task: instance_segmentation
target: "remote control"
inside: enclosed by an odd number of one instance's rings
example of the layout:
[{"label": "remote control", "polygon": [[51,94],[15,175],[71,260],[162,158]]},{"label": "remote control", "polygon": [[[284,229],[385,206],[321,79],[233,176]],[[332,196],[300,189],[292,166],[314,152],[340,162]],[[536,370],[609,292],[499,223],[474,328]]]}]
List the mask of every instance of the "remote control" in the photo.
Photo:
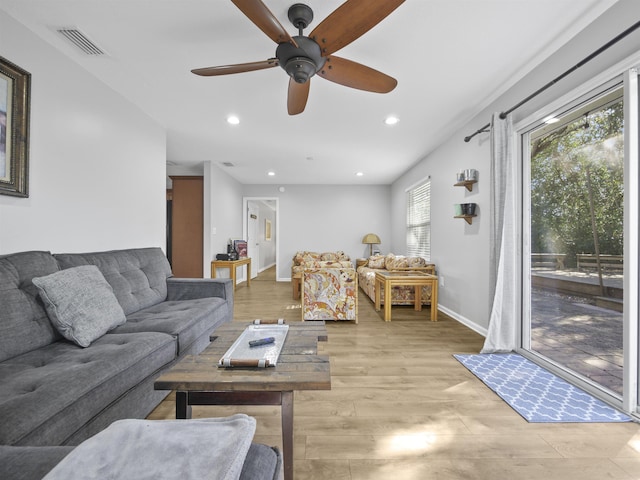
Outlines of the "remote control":
[{"label": "remote control", "polygon": [[264,338],[256,340],[249,341],[249,346],[252,347],[269,344],[275,342],[275,338],[273,337],[266,337],[268,338]]}]

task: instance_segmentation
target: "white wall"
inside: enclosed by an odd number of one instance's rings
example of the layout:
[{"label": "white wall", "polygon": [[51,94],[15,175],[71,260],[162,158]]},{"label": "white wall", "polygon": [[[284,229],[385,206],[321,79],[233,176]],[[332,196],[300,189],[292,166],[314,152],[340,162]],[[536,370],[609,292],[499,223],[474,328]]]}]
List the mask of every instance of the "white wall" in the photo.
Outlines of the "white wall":
[{"label": "white wall", "polygon": [[[482,333],[486,333],[490,311],[488,262],[489,252],[489,224],[488,207],[490,191],[490,155],[488,134],[480,134],[466,144],[463,139],[490,121],[491,113],[507,110],[576,64],[638,20],[638,0],[621,0],[572,41],[535,69],[524,79],[489,105],[478,115],[424,158],[412,169],[397,180],[392,187],[391,229],[394,233],[391,247],[399,251],[403,248],[405,240],[401,233],[404,226],[404,189],[426,175],[432,176],[432,259],[446,282],[439,292],[439,305],[442,310]],[[640,31],[629,37],[599,56],[594,60],[559,82],[544,93],[513,113],[514,123],[539,110],[551,101],[555,100],[624,58],[640,50]],[[463,199],[479,204],[478,216],[470,227],[460,219],[453,219],[453,203],[462,203]],[[456,170],[473,167],[479,171],[479,182],[471,193],[460,187],[454,187]]]},{"label": "white wall", "polygon": [[[203,268],[204,278],[211,278],[210,263],[218,253],[226,253],[229,239],[241,239],[243,231],[242,224],[242,206],[243,200],[242,185],[217,166],[209,162],[204,162],[204,255]],[[216,275],[220,278],[229,278],[229,272],[225,269],[220,269]],[[238,271],[238,282],[241,276]],[[245,274],[241,274],[243,279]]]},{"label": "white wall", "polygon": [[0,10],[0,55],[31,73],[31,111],[29,185],[29,198],[17,198],[0,195],[0,254],[32,249],[49,250],[53,252],[75,252],[149,246],[165,247],[165,134],[163,129],[138,109]]},{"label": "white wall", "polygon": [[380,246],[382,252],[388,253],[390,242],[390,186],[364,186],[284,185],[285,191],[280,193],[276,185],[245,185],[243,191],[246,197],[277,197],[279,201],[278,232],[279,237],[278,266],[277,276],[279,280],[290,280],[291,272],[291,259],[298,250],[318,251],[322,252],[340,250],[345,251],[353,260],[368,255],[369,247],[361,243],[363,236],[370,232],[378,234],[383,242]]}]

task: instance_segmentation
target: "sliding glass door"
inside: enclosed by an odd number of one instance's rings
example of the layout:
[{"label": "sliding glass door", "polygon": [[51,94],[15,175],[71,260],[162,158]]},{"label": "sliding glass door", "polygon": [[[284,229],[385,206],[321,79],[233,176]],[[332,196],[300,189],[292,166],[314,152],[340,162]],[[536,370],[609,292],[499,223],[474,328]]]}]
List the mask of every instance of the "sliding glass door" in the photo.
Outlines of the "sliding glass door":
[{"label": "sliding glass door", "polygon": [[[638,184],[637,169],[634,179],[629,174],[630,143],[637,142],[637,121],[632,137],[627,131],[629,111],[637,115],[638,102],[627,106],[629,82],[620,77],[578,98],[519,132],[522,152],[523,206],[522,250],[523,300],[522,348],[525,353],[605,398],[633,410],[637,407],[638,392],[629,392],[624,385],[637,384],[638,367],[637,268],[638,257],[636,233],[638,229],[637,204],[630,205],[628,194],[637,198]],[[633,286],[631,304],[627,297],[629,285]],[[624,402],[624,396],[633,398],[633,406]]]}]

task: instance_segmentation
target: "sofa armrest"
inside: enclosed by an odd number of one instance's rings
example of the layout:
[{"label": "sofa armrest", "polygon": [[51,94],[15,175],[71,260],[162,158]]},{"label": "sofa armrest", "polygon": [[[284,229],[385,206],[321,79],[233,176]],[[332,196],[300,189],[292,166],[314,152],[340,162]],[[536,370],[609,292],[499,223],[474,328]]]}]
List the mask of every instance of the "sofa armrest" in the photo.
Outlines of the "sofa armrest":
[{"label": "sofa armrest", "polygon": [[227,302],[229,313],[229,318],[232,319],[234,310],[234,291],[231,279],[212,279],[190,278],[183,278],[169,277],[167,280],[167,301],[177,301],[211,297],[217,297],[225,299]]},{"label": "sofa armrest", "polygon": [[212,279],[190,278],[183,278],[169,277],[167,280],[167,300],[171,301],[180,300],[187,300],[199,298],[214,297],[218,297],[226,299],[233,299],[233,288],[231,284],[231,279]]}]

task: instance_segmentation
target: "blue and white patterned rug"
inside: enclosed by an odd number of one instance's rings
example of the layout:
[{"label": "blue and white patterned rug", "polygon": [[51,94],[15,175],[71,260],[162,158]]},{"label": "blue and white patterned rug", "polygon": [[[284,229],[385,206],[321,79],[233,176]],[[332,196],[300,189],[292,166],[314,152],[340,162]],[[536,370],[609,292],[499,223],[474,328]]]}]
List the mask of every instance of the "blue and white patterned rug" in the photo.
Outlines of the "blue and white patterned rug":
[{"label": "blue and white patterned rug", "polygon": [[536,423],[567,422],[623,422],[632,421],[629,417],[551,373],[518,354],[457,354],[453,356],[528,421]]}]

